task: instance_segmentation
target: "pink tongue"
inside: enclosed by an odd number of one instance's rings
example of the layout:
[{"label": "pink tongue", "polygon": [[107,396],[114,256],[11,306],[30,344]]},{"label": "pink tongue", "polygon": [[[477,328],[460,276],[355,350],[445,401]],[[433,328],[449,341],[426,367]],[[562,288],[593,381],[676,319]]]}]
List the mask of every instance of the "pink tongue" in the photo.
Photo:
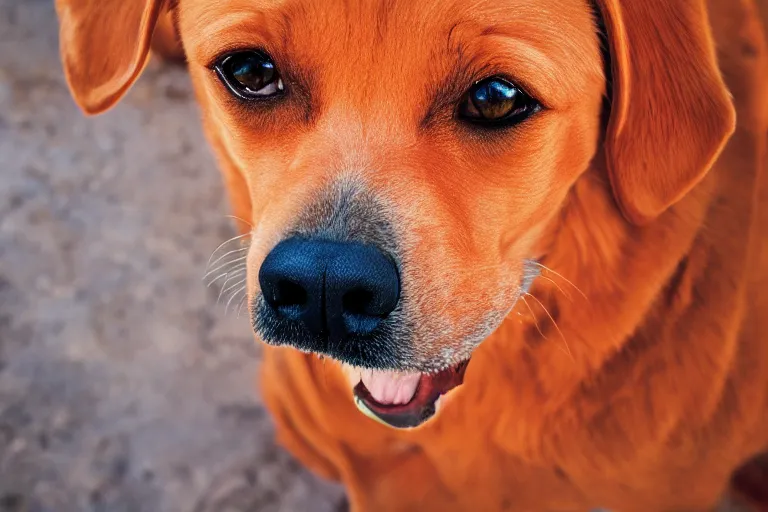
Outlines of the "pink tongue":
[{"label": "pink tongue", "polygon": [[421,377],[421,373],[400,373],[388,371],[363,370],[361,380],[373,399],[377,402],[383,405],[401,405],[406,404],[411,401],[415,394]]}]

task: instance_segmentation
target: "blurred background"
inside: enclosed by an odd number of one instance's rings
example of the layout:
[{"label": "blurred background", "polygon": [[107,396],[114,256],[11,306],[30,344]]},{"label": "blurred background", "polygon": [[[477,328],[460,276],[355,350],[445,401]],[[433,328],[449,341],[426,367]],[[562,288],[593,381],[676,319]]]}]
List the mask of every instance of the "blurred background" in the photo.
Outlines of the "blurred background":
[{"label": "blurred background", "polygon": [[217,303],[220,288],[203,284],[206,263],[214,249],[235,234],[217,168],[202,134],[188,76],[183,69],[152,61],[140,81],[114,110],[95,118],[84,118],[69,96],[58,58],[56,18],[52,0],[0,0],[0,511],[67,512],[71,511],[140,512],[334,511],[343,506],[340,488],[312,477],[274,443],[271,421],[260,403],[254,379],[260,353],[244,315]]}]

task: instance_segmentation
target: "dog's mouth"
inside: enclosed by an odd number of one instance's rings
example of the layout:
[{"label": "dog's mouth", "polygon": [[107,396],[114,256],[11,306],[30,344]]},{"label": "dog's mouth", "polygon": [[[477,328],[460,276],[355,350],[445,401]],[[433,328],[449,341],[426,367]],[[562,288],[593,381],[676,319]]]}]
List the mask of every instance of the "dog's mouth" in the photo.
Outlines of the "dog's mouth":
[{"label": "dog's mouth", "polygon": [[392,371],[364,370],[360,376],[360,380],[353,390],[355,402],[359,410],[372,419],[395,428],[410,428],[417,427],[431,418],[436,412],[438,399],[462,383],[469,359],[458,364],[435,373],[428,374],[416,373],[401,373]]}]

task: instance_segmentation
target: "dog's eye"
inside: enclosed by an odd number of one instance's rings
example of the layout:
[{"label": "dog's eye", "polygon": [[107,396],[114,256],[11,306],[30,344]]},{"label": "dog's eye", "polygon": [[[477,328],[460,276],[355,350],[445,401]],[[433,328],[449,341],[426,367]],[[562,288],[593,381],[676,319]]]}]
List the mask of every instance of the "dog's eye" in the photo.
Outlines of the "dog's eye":
[{"label": "dog's eye", "polygon": [[477,82],[469,89],[459,106],[458,113],[461,118],[477,124],[494,125],[502,124],[506,125],[520,122],[540,108],[539,103],[524,92],[514,84],[502,78],[492,77]]},{"label": "dog's eye", "polygon": [[261,99],[274,96],[283,93],[284,85],[273,61],[266,54],[256,51],[244,51],[227,55],[215,64],[215,70],[220,78],[233,94],[243,99]]}]

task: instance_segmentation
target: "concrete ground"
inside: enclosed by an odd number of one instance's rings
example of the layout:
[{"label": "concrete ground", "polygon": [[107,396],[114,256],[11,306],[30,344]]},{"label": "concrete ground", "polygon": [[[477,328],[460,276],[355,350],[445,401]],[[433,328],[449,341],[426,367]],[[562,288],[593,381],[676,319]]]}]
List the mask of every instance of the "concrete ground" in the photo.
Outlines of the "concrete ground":
[{"label": "concrete ground", "polygon": [[68,95],[58,58],[56,18],[51,0],[0,0],[0,511],[69,512],[147,512],[335,511],[343,500],[340,489],[309,475],[273,443],[273,430],[252,382],[260,354],[245,319],[217,305],[218,289],[205,287],[202,279],[211,251],[234,234],[218,173],[202,135],[188,77],[183,70],[152,63],[142,79],[116,109],[98,118],[84,118]]}]

